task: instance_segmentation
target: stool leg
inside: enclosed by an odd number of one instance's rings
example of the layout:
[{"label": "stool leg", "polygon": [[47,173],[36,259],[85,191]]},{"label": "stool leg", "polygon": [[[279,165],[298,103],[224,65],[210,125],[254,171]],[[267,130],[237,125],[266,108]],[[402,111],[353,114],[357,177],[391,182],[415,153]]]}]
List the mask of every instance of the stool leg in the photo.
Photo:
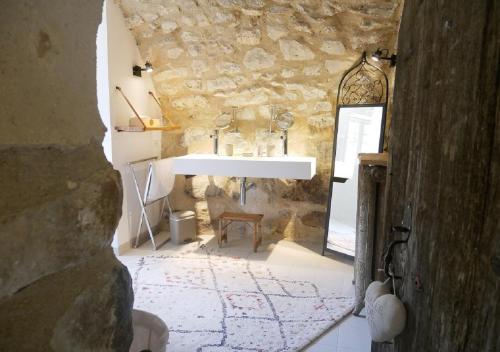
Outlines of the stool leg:
[{"label": "stool leg", "polygon": [[222,245],[222,219],[219,219],[219,223],[218,240],[218,244],[220,248]]},{"label": "stool leg", "polygon": [[258,241],[258,245],[259,247],[262,242],[262,233],[261,224],[259,221],[258,226],[258,231],[259,237]]},{"label": "stool leg", "polygon": [[257,230],[257,223],[254,223],[253,241],[254,252],[257,252],[258,243]]}]

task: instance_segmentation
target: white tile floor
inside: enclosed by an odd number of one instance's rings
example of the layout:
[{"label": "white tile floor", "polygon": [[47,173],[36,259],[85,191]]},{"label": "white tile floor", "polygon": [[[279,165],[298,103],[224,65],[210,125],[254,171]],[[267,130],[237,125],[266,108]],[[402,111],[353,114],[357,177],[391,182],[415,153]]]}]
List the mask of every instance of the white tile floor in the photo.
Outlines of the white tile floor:
[{"label": "white tile floor", "polygon": [[[253,253],[249,236],[240,236],[236,235],[231,237],[230,241],[224,249],[227,255],[244,257],[248,260],[263,261],[275,265],[293,266],[293,270],[306,270],[311,266],[324,269],[332,269],[332,280],[336,280],[345,292],[355,291],[352,285],[353,272],[352,261],[321,256],[321,244],[299,243],[287,241],[264,241],[257,253]],[[349,315],[303,350],[306,352],[369,352],[371,343],[366,319]],[[136,257],[152,253],[151,244],[147,242],[139,248],[131,250],[118,258],[126,265],[132,265]],[[192,246],[193,244],[178,246],[168,242],[158,249],[158,253],[181,250],[187,246]],[[199,243],[214,243],[215,239],[213,235],[201,235]]]},{"label": "white tile floor", "polygon": [[312,345],[305,349],[306,352],[369,352],[371,348],[371,341],[367,323],[365,318],[357,317],[351,315],[345,318],[342,322],[335,326],[316,341]]}]

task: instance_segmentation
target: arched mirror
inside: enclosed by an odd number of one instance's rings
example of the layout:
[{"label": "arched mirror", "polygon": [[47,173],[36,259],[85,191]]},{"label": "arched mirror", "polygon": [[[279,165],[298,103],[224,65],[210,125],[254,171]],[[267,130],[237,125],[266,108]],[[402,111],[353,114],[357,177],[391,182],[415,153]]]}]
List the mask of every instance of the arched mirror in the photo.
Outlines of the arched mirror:
[{"label": "arched mirror", "polygon": [[344,73],[338,88],[336,116],[333,147],[331,172],[323,251],[334,252],[353,257],[355,253],[356,223],[359,153],[377,153],[383,151],[385,122],[388,96],[388,78],[382,70],[368,62],[364,52],[361,60],[350,69]]}]

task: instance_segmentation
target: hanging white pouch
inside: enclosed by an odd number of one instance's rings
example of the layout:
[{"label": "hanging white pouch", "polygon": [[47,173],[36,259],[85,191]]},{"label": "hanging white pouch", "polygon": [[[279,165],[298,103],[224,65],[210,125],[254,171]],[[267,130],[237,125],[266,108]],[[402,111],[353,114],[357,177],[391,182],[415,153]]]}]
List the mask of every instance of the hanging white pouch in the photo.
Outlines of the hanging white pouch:
[{"label": "hanging white pouch", "polygon": [[367,308],[373,306],[373,304],[377,298],[385,294],[389,294],[391,285],[390,279],[388,279],[384,282],[376,281],[374,281],[367,287],[365,295],[365,305]]},{"label": "hanging white pouch", "polygon": [[381,296],[375,300],[375,301],[369,318],[367,313],[367,318],[370,329],[370,333],[373,341],[378,342],[390,341],[404,330],[406,319],[406,310],[402,302],[394,294],[387,294]]},{"label": "hanging white pouch", "polygon": [[400,299],[396,296],[390,293],[390,281],[388,278],[384,283],[377,281],[371,283],[368,287],[365,296],[366,317],[370,330],[370,334],[373,341],[378,342],[383,342],[391,340],[403,331],[406,323],[406,310]]}]

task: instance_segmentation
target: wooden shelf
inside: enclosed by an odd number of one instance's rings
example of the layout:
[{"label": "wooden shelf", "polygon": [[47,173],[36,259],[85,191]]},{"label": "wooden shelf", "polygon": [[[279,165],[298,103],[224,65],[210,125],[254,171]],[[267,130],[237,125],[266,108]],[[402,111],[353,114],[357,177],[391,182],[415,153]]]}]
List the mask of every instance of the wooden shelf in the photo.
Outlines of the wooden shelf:
[{"label": "wooden shelf", "polygon": [[166,126],[150,127],[146,127],[146,131],[168,131],[179,130],[180,128],[180,126],[176,125],[172,125],[170,126]]},{"label": "wooden shelf", "polygon": [[144,127],[128,126],[117,126],[116,125],[115,130],[119,132],[137,132],[158,131],[170,131],[179,130],[181,126],[175,125],[171,125],[173,126],[166,126],[150,127],[142,128]]},{"label": "wooden shelf", "polygon": [[[119,132],[136,132],[159,131],[171,131],[180,129],[180,126],[174,125],[170,119],[166,118],[166,120],[171,124],[168,126],[159,126],[151,127],[146,125],[141,117],[130,101],[119,86],[115,86],[116,90],[118,90],[128,105],[134,113],[135,118],[138,122],[139,126],[115,126],[115,130]],[[161,110],[161,105],[152,92],[148,93],[155,99]]]}]

